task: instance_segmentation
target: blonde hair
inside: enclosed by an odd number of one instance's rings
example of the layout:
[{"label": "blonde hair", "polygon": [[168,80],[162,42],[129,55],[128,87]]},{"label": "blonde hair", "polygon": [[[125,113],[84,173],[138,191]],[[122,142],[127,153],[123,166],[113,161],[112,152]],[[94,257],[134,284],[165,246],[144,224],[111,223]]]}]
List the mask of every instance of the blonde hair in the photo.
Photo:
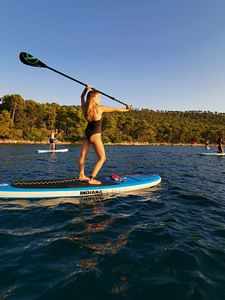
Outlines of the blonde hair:
[{"label": "blonde hair", "polygon": [[84,109],[84,115],[87,121],[93,121],[96,113],[96,96],[100,94],[99,93],[98,91],[89,91],[86,98],[86,101]]}]

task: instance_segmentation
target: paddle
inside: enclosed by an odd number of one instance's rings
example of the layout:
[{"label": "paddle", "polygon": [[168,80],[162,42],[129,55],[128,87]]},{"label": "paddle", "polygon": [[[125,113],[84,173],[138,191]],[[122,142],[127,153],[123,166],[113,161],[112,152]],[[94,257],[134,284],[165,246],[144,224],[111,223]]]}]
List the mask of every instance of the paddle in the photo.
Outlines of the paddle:
[{"label": "paddle", "polygon": [[[41,61],[37,58],[33,57],[32,55],[25,52],[21,52],[19,55],[19,58],[21,62],[27,65],[34,67],[46,68],[63,76],[80,84],[84,86],[87,86],[87,84],[82,82],[67,75],[50,67]],[[92,89],[95,90],[99,92],[101,94],[117,102],[126,106],[126,107],[129,106],[125,103],[109,95],[94,88]]]}]

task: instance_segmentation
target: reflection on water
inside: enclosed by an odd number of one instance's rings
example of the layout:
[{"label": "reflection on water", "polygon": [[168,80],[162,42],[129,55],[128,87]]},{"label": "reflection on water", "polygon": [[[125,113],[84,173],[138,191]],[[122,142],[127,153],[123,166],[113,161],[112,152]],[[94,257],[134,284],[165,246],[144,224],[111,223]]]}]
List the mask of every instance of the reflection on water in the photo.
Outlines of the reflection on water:
[{"label": "reflection on water", "polygon": [[103,255],[108,254],[112,255],[116,255],[119,250],[126,245],[128,240],[126,235],[118,235],[117,239],[116,239],[112,241],[107,241],[104,243],[89,243],[85,244],[85,247],[91,250],[97,254]]},{"label": "reflection on water", "polygon": [[81,259],[78,265],[81,271],[82,272],[91,271],[95,269],[96,269],[97,264],[96,261],[95,261],[92,259],[83,259],[82,261]]}]

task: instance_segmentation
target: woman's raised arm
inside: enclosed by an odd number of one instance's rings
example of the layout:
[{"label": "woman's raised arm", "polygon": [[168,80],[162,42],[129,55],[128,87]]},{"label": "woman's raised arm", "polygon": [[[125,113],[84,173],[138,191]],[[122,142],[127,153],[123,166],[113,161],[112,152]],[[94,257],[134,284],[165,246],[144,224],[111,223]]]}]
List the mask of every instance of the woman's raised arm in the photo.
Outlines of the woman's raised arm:
[{"label": "woman's raised arm", "polygon": [[92,89],[90,86],[85,86],[85,87],[80,97],[81,97],[81,104],[82,110],[85,106],[85,102],[86,104],[85,99],[85,98],[87,91],[88,91]]}]

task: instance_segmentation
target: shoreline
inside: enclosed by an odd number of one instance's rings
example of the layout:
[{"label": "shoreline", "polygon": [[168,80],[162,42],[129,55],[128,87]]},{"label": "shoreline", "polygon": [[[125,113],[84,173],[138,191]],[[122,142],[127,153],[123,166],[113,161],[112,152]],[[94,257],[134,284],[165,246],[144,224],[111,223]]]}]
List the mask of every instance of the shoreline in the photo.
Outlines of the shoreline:
[{"label": "shoreline", "polygon": [[[165,142],[157,143],[151,143],[131,142],[123,142],[121,143],[104,143],[104,145],[109,146],[172,146],[170,147],[176,146],[180,146],[199,147],[205,147],[205,144],[194,144],[194,145],[190,143],[163,143]],[[30,141],[18,140],[6,139],[2,139],[4,140],[0,140],[0,145],[3,144],[8,144],[15,145],[13,144],[22,145],[49,145],[49,142],[47,141]],[[57,141],[56,145],[80,145],[83,143],[81,142],[65,142]],[[212,144],[209,146],[214,147],[217,145]]]}]

